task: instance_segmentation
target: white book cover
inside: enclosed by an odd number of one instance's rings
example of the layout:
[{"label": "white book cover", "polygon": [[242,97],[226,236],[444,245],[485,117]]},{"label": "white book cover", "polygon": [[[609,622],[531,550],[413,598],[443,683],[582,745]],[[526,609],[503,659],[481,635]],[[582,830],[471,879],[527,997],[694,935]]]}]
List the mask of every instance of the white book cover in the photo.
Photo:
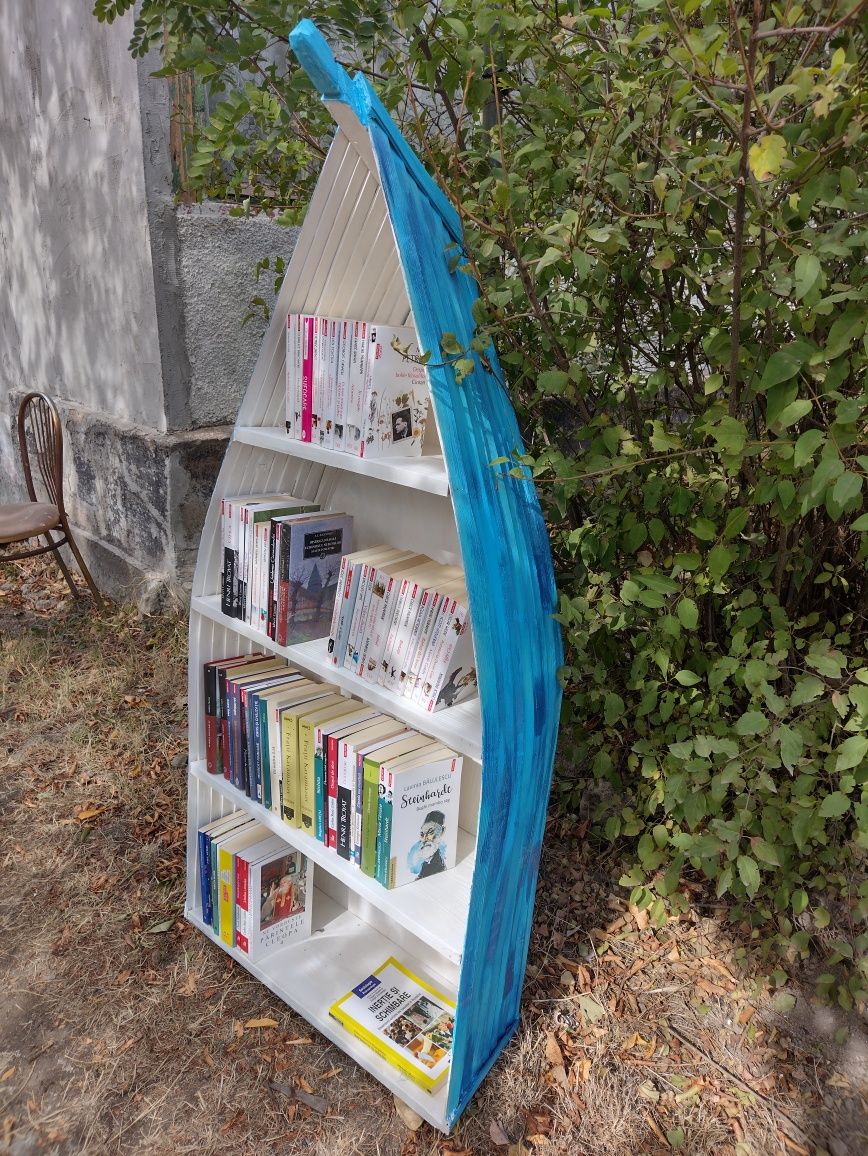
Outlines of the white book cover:
[{"label": "white book cover", "polygon": [[426,677],[425,696],[423,700],[424,709],[430,713],[449,707],[477,695],[477,672],[470,617],[466,602],[456,601],[450,608],[448,621],[444,625],[433,660]]},{"label": "white book cover", "polygon": [[286,384],[286,409],[285,422],[287,434],[292,438],[296,438],[295,414],[296,410],[295,393],[296,380],[295,375],[295,349],[296,339],[295,324],[296,314],[290,313],[287,315],[285,376]]},{"label": "white book cover", "polygon": [[360,657],[359,674],[362,679],[376,683],[378,679],[380,661],[404,577],[413,569],[421,567],[428,560],[426,555],[419,554],[407,559],[399,566],[392,564],[379,568],[375,577],[371,603],[366,630],[366,637]]},{"label": "white book cover", "polygon": [[389,326],[377,324],[370,327],[368,358],[360,456],[370,458],[420,456],[429,407],[429,389],[426,369],[418,359],[421,355],[414,328]]},{"label": "white book cover", "polygon": [[429,624],[423,650],[419,657],[418,672],[415,679],[415,687],[412,692],[412,700],[422,705],[429,695],[430,673],[432,665],[437,655],[440,639],[449,619],[449,610],[457,605],[457,599],[453,591],[445,587],[441,592],[442,596]]},{"label": "white book cover", "polygon": [[406,758],[392,768],[392,803],[387,875],[389,888],[395,888],[433,876],[454,867],[456,862],[459,803],[463,759],[453,751],[438,746]]},{"label": "white book cover", "polygon": [[251,862],[245,861],[237,881],[243,885],[236,904],[239,918],[236,930],[236,945],[253,961],[292,942],[310,937],[312,927],[312,866],[302,853],[285,843]]},{"label": "white book cover", "polygon": [[322,409],[322,423],[320,444],[324,448],[333,450],[335,442],[336,399],[339,344],[339,332],[340,320],[328,317],[325,321],[326,329],[325,342],[322,354],[322,370],[324,397]]},{"label": "white book cover", "polygon": [[351,342],[351,321],[347,319],[338,320],[336,384],[335,404],[334,449],[340,451],[345,450],[345,426],[347,415]]},{"label": "white book cover", "polygon": [[399,556],[401,552],[391,547],[378,546],[369,550],[359,551],[345,559],[347,566],[344,571],[342,562],[342,585],[338,588],[341,604],[336,629],[334,646],[331,651],[332,662],[338,666],[348,665],[349,647],[353,624],[358,622],[357,611],[361,609],[358,600],[358,593],[368,564],[376,564]]},{"label": "white book cover", "polygon": [[368,326],[366,322],[356,320],[351,323],[349,367],[348,371],[349,383],[346,420],[344,434],[344,450],[358,457],[360,451],[365,397],[366,372],[368,348]]}]

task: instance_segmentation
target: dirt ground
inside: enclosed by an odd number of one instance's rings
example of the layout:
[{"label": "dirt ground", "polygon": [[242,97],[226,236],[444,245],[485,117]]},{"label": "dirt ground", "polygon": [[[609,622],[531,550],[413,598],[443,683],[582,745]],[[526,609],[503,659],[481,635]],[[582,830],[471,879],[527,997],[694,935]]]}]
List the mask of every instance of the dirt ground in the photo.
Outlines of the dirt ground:
[{"label": "dirt ground", "polygon": [[[0,1155],[104,1153],[353,1156],[533,1156],[621,1156],[681,1152],[689,1156],[860,1155],[868,1151],[868,1044],[862,1021],[819,1006],[795,984],[777,988],[741,945],[722,912],[695,895],[689,912],[656,932],[626,906],[619,861],[590,844],[578,820],[551,817],[545,845],[520,1029],[450,1138],[403,1121],[393,1097],[183,921],[186,735],[186,625],[181,614],[141,619],[132,608],[115,608],[101,617],[73,603],[47,563],[0,566],[0,858],[4,871],[0,915]],[[249,1025],[261,1017],[277,1021],[272,1029]]]}]

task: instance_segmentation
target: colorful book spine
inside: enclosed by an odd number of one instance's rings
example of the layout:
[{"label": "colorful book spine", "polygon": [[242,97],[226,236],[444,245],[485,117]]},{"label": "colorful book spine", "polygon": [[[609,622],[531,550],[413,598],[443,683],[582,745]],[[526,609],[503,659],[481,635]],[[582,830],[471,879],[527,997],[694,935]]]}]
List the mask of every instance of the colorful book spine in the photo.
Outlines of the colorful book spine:
[{"label": "colorful book spine", "polygon": [[313,363],[315,320],[314,316],[304,315],[302,319],[301,393],[301,440],[308,443],[312,441],[313,396]]}]

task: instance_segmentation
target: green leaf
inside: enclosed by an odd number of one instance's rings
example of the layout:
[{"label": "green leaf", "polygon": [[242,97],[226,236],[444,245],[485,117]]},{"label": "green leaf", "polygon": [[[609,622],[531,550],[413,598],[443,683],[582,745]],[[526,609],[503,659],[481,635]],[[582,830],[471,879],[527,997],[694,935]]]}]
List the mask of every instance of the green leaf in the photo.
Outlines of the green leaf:
[{"label": "green leaf", "polygon": [[667,1129],[666,1136],[667,1140],[671,1148],[676,1150],[682,1147],[685,1141],[685,1133],[683,1129],[679,1127],[675,1127]]},{"label": "green leaf", "polygon": [[803,705],[814,700],[824,693],[826,688],[825,683],[813,675],[806,675],[798,680],[791,696],[791,706],[795,707]]},{"label": "green leaf", "polygon": [[696,685],[701,681],[701,677],[692,671],[685,669],[681,669],[675,675],[675,680],[682,685],[687,687]]},{"label": "green leaf", "polygon": [[539,391],[545,394],[559,394],[563,393],[569,381],[569,377],[567,373],[563,371],[554,369],[544,371],[537,377],[537,387]]},{"label": "green leaf", "polygon": [[680,600],[676,608],[676,613],[679,620],[685,628],[691,630],[695,629],[698,623],[698,608],[696,602],[691,598],[684,597]]},{"label": "green leaf", "polygon": [[796,1005],[796,997],[790,993],[786,992],[779,992],[774,997],[773,1001],[773,1006],[776,1011],[780,1013],[786,1013],[792,1010]]},{"label": "green leaf", "polygon": [[868,513],[862,515],[851,524],[850,529],[854,531],[864,532],[868,531]]},{"label": "green leaf", "polygon": [[796,299],[801,300],[815,286],[821,271],[820,260],[813,253],[801,253],[797,259],[795,265],[795,281]]},{"label": "green leaf", "polygon": [[605,696],[604,713],[605,722],[610,725],[623,716],[625,709],[625,705],[623,700],[619,694],[610,693]]},{"label": "green leaf", "polygon": [[832,501],[842,508],[861,493],[863,482],[862,476],[846,470],[838,478],[832,492]]},{"label": "green leaf", "polygon": [[781,725],[778,730],[781,756],[784,765],[791,770],[802,756],[803,748],[803,741],[798,731],[786,725]]},{"label": "green leaf", "polygon": [[760,391],[766,391],[773,386],[793,378],[798,372],[806,359],[806,351],[804,343],[794,343],[773,353],[766,364],[759,385]]},{"label": "green leaf", "polygon": [[737,734],[744,736],[754,736],[765,732],[768,727],[768,721],[764,714],[758,711],[746,711],[736,722],[734,728]]},{"label": "green leaf", "polygon": [[595,1024],[604,1017],[605,1011],[598,1001],[592,996],[585,994],[581,994],[576,998],[581,1011],[591,1024]]},{"label": "green leaf", "polygon": [[802,914],[807,908],[809,901],[808,894],[803,889],[799,889],[792,893],[791,902],[793,913],[797,916]]},{"label": "green leaf", "polygon": [[814,453],[825,442],[825,435],[823,431],[816,429],[810,429],[801,434],[797,440],[794,450],[793,463],[796,468],[800,468],[813,458]]},{"label": "green leaf", "polygon": [[751,170],[758,181],[765,181],[779,172],[783,163],[787,156],[787,147],[784,137],[776,133],[770,133],[763,136],[748,149],[748,160]]},{"label": "green leaf", "polygon": [[715,581],[719,581],[725,575],[735,558],[735,552],[723,545],[717,545],[709,552],[707,563],[709,573]]},{"label": "green leaf", "polygon": [[753,898],[756,894],[759,888],[761,880],[759,868],[754,860],[748,856],[740,855],[737,860],[737,868],[739,876],[749,896]]},{"label": "green leaf", "polygon": [[752,849],[757,858],[761,861],[772,866],[781,866],[781,862],[780,857],[777,851],[771,844],[760,838],[753,838],[751,842]]},{"label": "green leaf", "polygon": [[808,399],[798,399],[785,406],[777,416],[774,424],[783,429],[793,424],[808,415],[813,410],[813,403]]},{"label": "green leaf", "polygon": [[822,802],[819,809],[819,813],[822,817],[829,818],[836,818],[842,816],[850,810],[850,800],[841,792],[833,792],[825,797]]},{"label": "green leaf", "polygon": [[854,306],[847,310],[844,315],[836,320],[830,329],[825,352],[828,358],[834,359],[847,350],[852,341],[864,333],[868,322],[868,313],[863,306]]},{"label": "green leaf", "polygon": [[868,753],[868,737],[861,735],[855,735],[844,740],[837,749],[837,757],[835,767],[837,773],[860,766]]}]

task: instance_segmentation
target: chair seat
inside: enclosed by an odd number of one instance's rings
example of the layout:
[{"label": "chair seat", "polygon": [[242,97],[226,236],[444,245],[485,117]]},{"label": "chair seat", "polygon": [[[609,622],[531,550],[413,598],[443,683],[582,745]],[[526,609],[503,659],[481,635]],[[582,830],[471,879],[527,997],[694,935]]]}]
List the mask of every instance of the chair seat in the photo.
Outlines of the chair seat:
[{"label": "chair seat", "polygon": [[7,544],[22,541],[41,534],[60,525],[59,511],[56,506],[44,503],[25,502],[21,503],[0,505],[0,544]]}]

